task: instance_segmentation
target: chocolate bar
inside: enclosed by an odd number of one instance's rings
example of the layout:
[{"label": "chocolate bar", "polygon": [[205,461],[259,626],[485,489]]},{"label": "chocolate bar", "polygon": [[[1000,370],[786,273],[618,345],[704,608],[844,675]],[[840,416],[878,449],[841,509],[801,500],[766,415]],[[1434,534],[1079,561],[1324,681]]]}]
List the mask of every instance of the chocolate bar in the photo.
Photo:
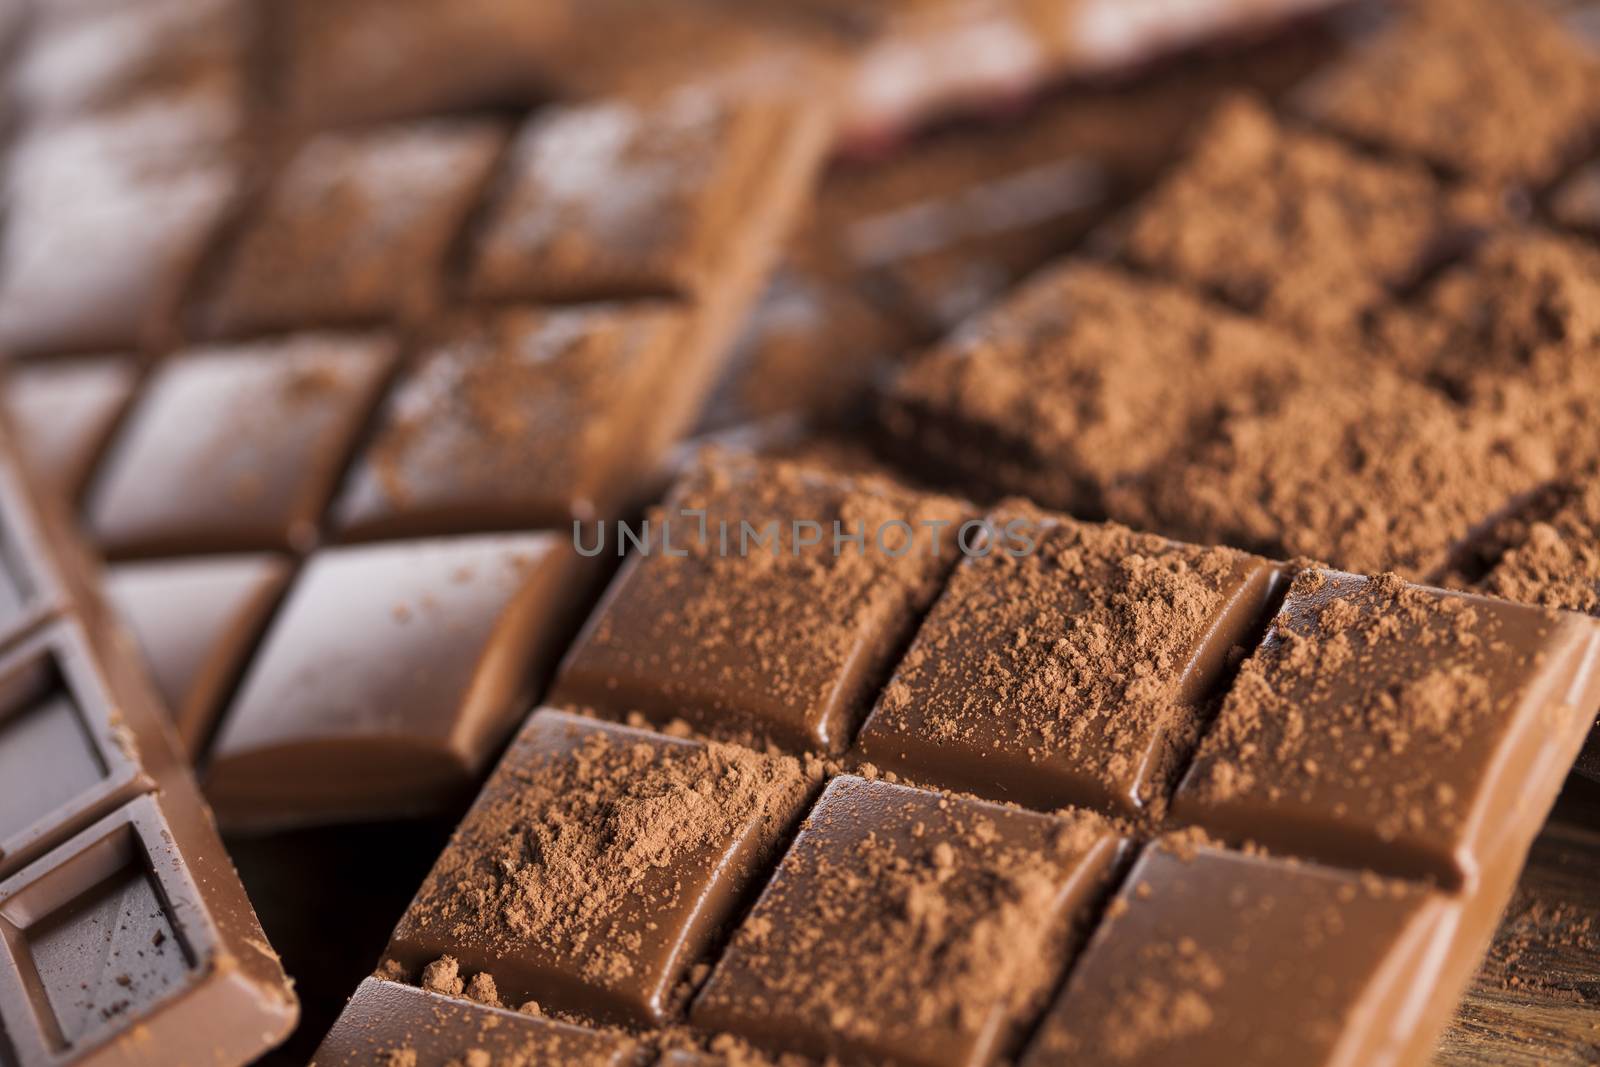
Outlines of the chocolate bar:
[{"label": "chocolate bar", "polygon": [[[585,714],[547,708],[532,715],[398,925],[381,967],[326,1044],[346,1057],[414,1030],[458,1048],[505,1009],[716,1061],[721,1034],[779,1055],[912,1064],[1163,1062],[1184,1049],[1215,1063],[1293,1054],[1314,1062],[1424,1062],[1486,943],[1520,866],[1600,703],[1600,624],[1582,616],[1212,548],[1190,546],[1009,503],[950,534],[961,555],[952,572],[932,542],[872,538],[896,510],[916,529],[963,516],[942,498],[782,462],[711,459],[668,499],[563,665],[551,698]],[[741,548],[721,519],[817,516],[829,537]],[[460,1018],[427,1032],[427,1008],[375,1028],[369,1004],[402,988],[455,999]],[[939,596],[881,597],[913,559],[937,570]],[[1321,977],[1308,985],[1278,978],[1309,958]],[[745,677],[761,663],[783,703]],[[796,626],[812,603],[838,621]],[[909,628],[916,634],[903,654],[879,651]],[[877,687],[863,699],[851,672],[857,666]],[[1283,1005],[1264,1019],[1258,1005],[1269,993]]]},{"label": "chocolate bar", "polygon": [[[10,403],[30,430],[30,457],[65,497],[78,500],[94,544],[117,564],[110,593],[134,627],[223,821],[256,827],[436,810],[464,799],[528,705],[604,568],[573,553],[565,530],[572,521],[624,514],[649,490],[669,446],[691,425],[731,336],[802,196],[823,146],[824,125],[814,109],[773,99],[728,101],[688,91],[650,105],[611,100],[540,110],[515,132],[502,117],[423,120],[314,135],[292,149],[259,189],[236,197],[229,224],[210,236],[203,281],[171,280],[182,295],[147,325],[97,339],[122,348],[168,333],[185,339],[133,356],[34,361],[20,369]],[[628,215],[614,213],[609,189],[631,187]],[[335,611],[342,643],[317,636]]]},{"label": "chocolate bar", "polygon": [[[1591,246],[1519,223],[1506,214],[1527,184],[1545,181],[1589,128],[1584,115],[1556,108],[1563,134],[1506,121],[1529,86],[1504,57],[1553,51],[1551,80],[1565,86],[1593,77],[1596,63],[1581,46],[1556,48],[1561,25],[1536,9],[1485,18],[1506,30],[1479,88],[1497,97],[1481,116],[1498,140],[1501,162],[1447,164],[1397,132],[1382,152],[1313,108],[1290,121],[1242,98],[1226,104],[1199,132],[1189,156],[1097,243],[1115,262],[1071,256],[908,363],[891,384],[880,422],[893,449],[911,470],[984,498],[1019,491],[1050,505],[1201,543],[1220,543],[1279,558],[1308,555],[1360,572],[1395,570],[1415,580],[1443,581],[1483,550],[1484,537],[1552,482],[1585,470],[1598,454],[1587,386],[1594,332],[1584,319],[1600,269]],[[1455,23],[1481,5],[1441,5],[1384,27],[1332,62],[1317,91],[1352,100],[1362,93],[1437,93],[1440,113],[1474,109],[1465,78],[1422,80],[1391,62],[1401,45],[1442,63],[1461,32]],[[1155,294],[1171,291],[1160,318],[1141,314]],[[1101,329],[1118,337],[1112,348],[1098,342]],[[1149,337],[1129,358],[1129,337]]]},{"label": "chocolate bar", "polygon": [[[271,80],[291,122],[304,126],[341,125],[500,105],[526,105],[553,91],[579,97],[618,94],[644,99],[687,84],[736,93],[804,82],[839,115],[841,137],[848,145],[879,146],[936,117],[1002,105],[1055,80],[1103,77],[1220,37],[1247,37],[1261,29],[1339,5],[1331,0],[1230,0],[1185,10],[1139,9],[1103,0],[1047,12],[1014,0],[894,2],[863,6],[830,0],[696,0],[672,5],[645,0],[590,0],[539,4],[537,11],[506,0],[471,0],[442,11],[427,3],[382,4],[364,0],[296,0],[280,16],[283,61]],[[355,44],[378,37],[388,46],[371,50]]]},{"label": "chocolate bar", "polygon": [[245,1064],[283,1040],[298,1018],[296,997],[262,932],[135,652],[93,593],[93,569],[57,514],[32,499],[6,434],[0,436],[0,523],[5,549],[0,642],[0,969],[0,1059],[16,1064]]}]

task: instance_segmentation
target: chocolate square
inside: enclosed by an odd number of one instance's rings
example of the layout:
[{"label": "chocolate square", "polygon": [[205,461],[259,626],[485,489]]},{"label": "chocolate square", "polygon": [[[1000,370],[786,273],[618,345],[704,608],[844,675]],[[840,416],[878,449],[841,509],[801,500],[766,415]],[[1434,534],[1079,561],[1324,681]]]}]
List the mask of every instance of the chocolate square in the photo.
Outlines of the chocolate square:
[{"label": "chocolate square", "polygon": [[369,1067],[374,1064],[460,1065],[515,1065],[560,1064],[569,1067],[638,1067],[644,1051],[632,1040],[616,1032],[589,1030],[557,1021],[460,1000],[378,978],[363,980],[350,999],[338,1026],[317,1050],[313,1061],[320,1067]]},{"label": "chocolate square", "polygon": [[1418,156],[1455,173],[1481,179],[1541,184],[1555,177],[1574,149],[1586,143],[1600,114],[1600,58],[1544,5],[1496,0],[1421,0],[1411,4],[1373,39],[1360,44],[1309,87],[1303,107],[1311,116],[1359,141],[1397,153]]},{"label": "chocolate square", "polygon": [[143,797],[125,806],[0,885],[0,1013],[0,1024],[21,1062],[58,1065],[76,1062],[119,1034],[129,1017],[149,1017],[161,1003],[192,991],[216,962],[216,936],[205,917],[188,872],[168,862],[171,832],[153,800]]},{"label": "chocolate square", "polygon": [[525,534],[416,541],[323,550],[312,557],[289,590],[222,723],[208,763],[207,794],[228,825],[274,825],[312,814],[324,818],[428,809],[452,802],[470,787],[520,717],[567,624],[565,605],[577,582],[571,549],[558,534]]},{"label": "chocolate square", "polygon": [[1015,528],[1034,545],[1030,552],[998,546],[989,555],[969,557],[959,565],[860,733],[858,745],[862,757],[920,780],[1045,809],[1076,803],[1123,815],[1164,808],[1174,778],[1198,737],[1209,699],[1215,695],[1234,650],[1251,643],[1279,579],[1278,570],[1264,561],[1235,551],[1184,546],[1122,528],[1085,525],[1018,504],[989,515],[996,530]]},{"label": "chocolate square", "polygon": [[[651,1025],[666,1022],[681,999],[680,982],[731,915],[785,828],[797,817],[810,789],[799,764],[791,758],[766,757],[735,747],[677,739],[543,710],[531,719],[432,871],[394,933],[387,954],[428,984],[461,983],[459,968],[490,975],[490,986],[475,977],[468,989],[492,988],[510,1006],[526,1000],[599,1019]],[[425,967],[448,955],[450,979]]]},{"label": "chocolate square", "polygon": [[98,546],[111,556],[176,555],[207,551],[251,551],[311,547],[317,522],[366,415],[374,403],[397,353],[393,341],[378,335],[303,334],[277,340],[187,350],[159,364],[112,442],[87,499],[86,522]]},{"label": "chocolate square", "polygon": [[367,324],[428,310],[438,300],[446,252],[482,188],[501,148],[503,132],[498,124],[488,120],[436,120],[348,133],[326,133],[304,144],[286,166],[228,254],[204,313],[205,325],[212,335],[233,335],[296,327]]},{"label": "chocolate square", "polygon": [[566,3],[513,0],[284,0],[274,6],[283,34],[283,61],[276,74],[288,112],[302,126],[331,126],[415,117],[503,104],[530,103],[540,92],[551,51],[558,49],[569,16]]},{"label": "chocolate square", "polygon": [[289,576],[290,563],[279,556],[260,555],[208,557],[120,564],[110,569],[103,580],[106,597],[134,633],[151,676],[171,716],[188,755],[196,758],[203,752],[226,697],[280,597]]},{"label": "chocolate square", "polygon": [[1052,817],[853,777],[841,777],[831,783],[750,914],[741,925],[691,1011],[697,1027],[734,1032],[769,1047],[849,1060],[961,1067],[992,1062],[1049,993],[1064,963],[1066,939],[1106,883],[1119,844],[1115,832],[1087,812]]},{"label": "chocolate square", "polygon": [[0,349],[10,356],[113,351],[165,342],[175,330],[178,305],[190,274],[234,195],[237,175],[233,160],[214,146],[233,123],[233,113],[209,100],[152,100],[78,122],[44,127],[20,139],[11,149],[6,192],[7,223],[0,237]]},{"label": "chocolate square", "polygon": [[1273,628],[1242,670],[1175,798],[1173,816],[1236,840],[1251,840],[1283,852],[1473,890],[1525,846],[1509,831],[1527,818],[1505,804],[1513,782],[1551,781],[1565,772],[1592,723],[1589,666],[1600,645],[1600,625],[1581,617],[1406,584],[1393,574],[1371,579],[1310,568],[1297,576]]},{"label": "chocolate square", "polygon": [[1444,190],[1422,165],[1367,157],[1329,137],[1287,128],[1251,98],[1239,97],[1225,103],[1200,132],[1190,157],[1134,209],[1125,247],[1126,256],[1140,266],[1213,293],[1240,308],[1266,316],[1308,337],[1338,336],[1357,326],[1363,313],[1384,301],[1391,287],[1413,280],[1454,232],[1458,223]]},{"label": "chocolate square", "polygon": [[553,526],[614,512],[639,474],[627,469],[638,447],[639,427],[646,424],[683,338],[684,314],[668,304],[618,304],[549,310],[526,308],[459,316],[442,329],[406,373],[385,404],[368,447],[357,461],[333,514],[344,536],[354,539]]},{"label": "chocolate square", "polygon": [[1326,360],[1305,358],[1303,342],[1196,297],[1175,285],[1086,261],[1071,260],[1043,272],[907,365],[893,380],[885,422],[906,460],[931,476],[948,478],[952,471],[970,482],[1027,494],[1038,502],[1091,516],[1105,512],[1106,494],[1122,482],[1192,450],[1223,414],[1264,408],[1301,381],[1336,377],[1340,368]]},{"label": "chocolate square", "polygon": [[[620,714],[635,711],[660,724],[681,717],[715,734],[754,733],[793,747],[842,750],[892,661],[954,561],[964,508],[954,500],[911,492],[884,479],[837,476],[785,463],[746,464],[730,461],[707,464],[688,479],[654,518],[647,548],[634,553],[566,657],[551,702]],[[841,535],[860,535],[860,542],[835,541],[835,522]],[[615,539],[604,550],[622,548]]]},{"label": "chocolate square", "polygon": [[1022,1060],[1023,1067],[1065,1063],[1127,1067],[1171,1064],[1291,1063],[1309,1065],[1406,1062],[1411,1051],[1425,1060],[1432,1049],[1408,1049],[1415,992],[1434,980],[1459,924],[1460,904],[1417,884],[1178,842],[1157,842],[1141,856]]},{"label": "chocolate square", "polygon": [[510,300],[573,301],[638,296],[707,296],[741,245],[754,192],[777,199],[773,177],[789,170],[799,118],[793,109],[767,101],[729,102],[709,94],[686,90],[649,105],[619,99],[547,110],[530,119],[511,149],[509,172],[474,243],[469,285],[475,296]]},{"label": "chocolate square", "polygon": [[117,708],[79,628],[63,622],[47,628],[9,650],[0,663],[0,876],[9,875],[68,835],[151,786]]},{"label": "chocolate square", "polygon": [[14,429],[19,453],[31,476],[60,500],[74,501],[86,483],[107,438],[134,391],[137,366],[133,358],[111,357],[26,364],[16,368],[5,377],[0,399]]}]

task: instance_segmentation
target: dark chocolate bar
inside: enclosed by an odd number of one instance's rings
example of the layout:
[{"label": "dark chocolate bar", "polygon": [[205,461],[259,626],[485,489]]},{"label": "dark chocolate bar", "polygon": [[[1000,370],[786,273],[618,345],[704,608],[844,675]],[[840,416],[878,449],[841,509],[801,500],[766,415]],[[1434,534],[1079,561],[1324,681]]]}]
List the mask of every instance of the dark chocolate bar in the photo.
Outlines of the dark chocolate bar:
[{"label": "dark chocolate bar", "polygon": [[[950,535],[961,556],[952,575],[932,544],[872,538],[896,516],[920,529],[965,513],[952,502],[856,476],[737,458],[710,460],[665,503],[565,663],[552,695],[597,718],[545,708],[531,718],[399,923],[376,979],[455,998],[472,1021],[444,1027],[457,1045],[505,1008],[658,1045],[685,1062],[717,1062],[720,1043],[746,1041],[774,1055],[922,1065],[1164,1062],[1183,1051],[1201,1062],[1423,1063],[1479,958],[1530,846],[1600,703],[1600,622],[1477,596],[1180,544],[1010,503]],[[827,537],[745,547],[722,533],[727,517],[819,521]],[[912,559],[937,569],[939,597],[880,597]],[[363,990],[327,1047],[377,1049],[364,1002]],[[845,665],[876,681],[864,699]],[[1287,979],[1307,959],[1318,981]],[[836,540],[862,525],[867,543]],[[903,654],[893,635],[917,631]],[[748,683],[759,666],[772,689]]]},{"label": "dark chocolate bar", "polygon": [[0,600],[0,964],[0,1059],[9,1064],[245,1064],[283,1040],[297,1020],[297,1002],[276,954],[269,948],[189,771],[188,763],[128,640],[94,596],[93,569],[59,516],[31,498],[6,433],[0,433],[0,521],[4,575]]}]

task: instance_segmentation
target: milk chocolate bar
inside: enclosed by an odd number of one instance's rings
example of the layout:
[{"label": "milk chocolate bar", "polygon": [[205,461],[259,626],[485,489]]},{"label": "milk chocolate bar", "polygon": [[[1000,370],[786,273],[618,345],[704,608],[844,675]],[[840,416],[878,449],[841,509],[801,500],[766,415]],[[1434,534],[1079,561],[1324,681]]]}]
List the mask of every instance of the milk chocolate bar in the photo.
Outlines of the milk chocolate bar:
[{"label": "milk chocolate bar", "polygon": [[15,1064],[245,1064],[283,1040],[297,1020],[298,1004],[276,954],[269,947],[189,771],[188,763],[127,638],[94,596],[92,566],[55,512],[34,502],[6,436],[0,442],[0,522],[5,551],[0,652],[0,954],[0,1059]]},{"label": "milk chocolate bar", "polygon": [[[1377,132],[1357,134],[1303,101],[1298,117],[1281,117],[1244,98],[1225,103],[1199,131],[1188,157],[1102,236],[1095,255],[1071,256],[908,363],[889,388],[881,425],[910,468],[982,497],[1021,491],[1047,504],[1202,543],[1224,543],[1274,557],[1309,555],[1361,573],[1393,569],[1415,580],[1444,581],[1481,553],[1485,536],[1552,482],[1586,469],[1597,456],[1590,391],[1594,330],[1583,321],[1600,268],[1591,246],[1515,219],[1514,205],[1566,161],[1593,124],[1580,109],[1553,109],[1562,133],[1508,119],[1531,89],[1513,56],[1545,55],[1556,85],[1587,83],[1600,66],[1549,14],[1502,2],[1477,28],[1460,28],[1482,5],[1428,4],[1336,58],[1317,84],[1341,99],[1388,93],[1482,116],[1501,161],[1448,164],[1398,132],[1379,152]],[[1421,66],[1453,61],[1452,42],[1505,23],[1481,80],[1424,77]],[[1494,97],[1493,106],[1477,109],[1466,86]],[[1402,46],[1427,62],[1394,64]],[[1160,293],[1161,316],[1140,316]],[[1130,360],[1126,338],[1144,338]]]},{"label": "milk chocolate bar", "polygon": [[[207,763],[207,787],[225,823],[256,826],[428,811],[464,799],[526,709],[603,569],[572,552],[570,522],[625,513],[649,488],[666,449],[691,425],[729,341],[807,187],[827,130],[814,108],[770,97],[735,102],[688,90],[651,104],[614,100],[541,109],[516,130],[501,116],[424,120],[320,133],[294,146],[213,238],[203,278],[181,283],[183,313],[162,319],[185,343],[149,349],[140,360],[112,355],[26,364],[9,399],[29,432],[29,459],[63,497],[79,501],[84,527],[114,565],[110,597],[132,623],[191,754]],[[131,329],[104,342],[133,346],[145,336]],[[22,316],[54,313],[32,300]]]},{"label": "milk chocolate bar", "polygon": [[[271,77],[276,98],[293,123],[314,126],[343,125],[495,105],[528,104],[554,91],[573,96],[615,94],[648,97],[688,83],[738,92],[803,80],[839,115],[840,135],[848,145],[880,145],[935,117],[1001,105],[1054,80],[1105,76],[1213,39],[1240,36],[1338,5],[1330,0],[1227,0],[1178,11],[1097,0],[1056,11],[1008,0],[877,3],[866,7],[832,0],[698,0],[670,4],[647,0],[590,0],[539,4],[536,12],[509,0],[471,0],[442,11],[424,1],[387,4],[361,0],[295,0],[278,17],[282,61]],[[380,36],[389,47],[369,50],[354,43]]]},{"label": "milk chocolate bar", "polygon": [[[1600,624],[1586,617],[1218,549],[1191,546],[1009,502],[978,520],[954,501],[791,463],[712,458],[665,503],[564,663],[551,697],[585,714],[547,708],[532,715],[398,925],[375,980],[456,999],[476,1022],[442,1027],[458,1045],[506,1008],[660,1045],[692,1063],[732,1039],[781,1055],[908,1064],[1161,1062],[1187,1048],[1204,1063],[1294,1055],[1316,1063],[1424,1062],[1486,943],[1522,862],[1600,703]],[[864,529],[867,543],[807,538],[744,547],[722,534],[729,515],[760,523],[815,515],[834,538]],[[366,989],[327,1047],[370,1049],[429,1016],[366,1038]],[[913,529],[950,522],[958,563],[927,540],[873,538],[899,511]],[[934,570],[937,598],[906,594],[912,559]],[[1307,959],[1317,960],[1317,983],[1283,980]],[[1283,1003],[1266,1018],[1257,1010],[1268,990]],[[761,669],[782,699],[746,680]]]}]

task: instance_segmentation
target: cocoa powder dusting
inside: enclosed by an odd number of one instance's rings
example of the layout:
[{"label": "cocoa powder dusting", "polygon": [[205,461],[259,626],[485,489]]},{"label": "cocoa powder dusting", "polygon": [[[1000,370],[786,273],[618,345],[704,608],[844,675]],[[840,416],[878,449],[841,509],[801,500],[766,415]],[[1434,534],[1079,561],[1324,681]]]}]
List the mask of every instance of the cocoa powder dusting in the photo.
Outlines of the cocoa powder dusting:
[{"label": "cocoa powder dusting", "polygon": [[1415,0],[1391,26],[1337,65],[1307,93],[1306,111],[1357,140],[1428,159],[1457,173],[1493,180],[1538,184],[1553,177],[1600,112],[1600,62],[1543,4],[1513,0]]},{"label": "cocoa powder dusting", "polygon": [[[642,965],[643,936],[686,908],[684,883],[669,873],[714,864],[750,829],[769,847],[809,789],[798,762],[717,744],[673,741],[614,727],[584,726],[574,718],[540,716],[516,744],[426,881],[396,935],[402,941],[414,930],[437,928],[493,958],[513,958],[534,951],[601,989],[627,983]],[[430,964],[421,977],[427,989],[497,1004],[494,979],[482,973],[464,983],[453,959]],[[747,872],[729,871],[728,878],[747,877]]]},{"label": "cocoa powder dusting", "polygon": [[873,753],[907,735],[950,750],[952,759],[973,763],[1023,753],[1032,764],[1059,767],[1073,782],[1094,782],[1068,789],[1080,803],[1163,805],[1169,783],[1166,774],[1198,736],[1202,705],[1224,666],[1228,649],[1211,647],[1225,602],[1262,562],[1235,551],[1181,545],[1114,526],[1089,526],[1042,512],[1019,502],[1007,504],[990,519],[999,528],[1020,520],[1036,531],[1037,549],[1017,558],[1002,552],[965,562],[957,571],[881,698],[862,741]]},{"label": "cocoa powder dusting", "polygon": [[1513,600],[1600,616],[1600,478],[1592,475],[1567,488],[1565,503],[1547,519],[1528,524],[1520,544],[1506,552],[1482,582],[1485,591]]},{"label": "cocoa powder dusting", "polygon": [[1239,97],[1223,105],[1198,138],[1193,154],[1167,181],[1137,207],[1125,253],[1143,267],[1216,293],[1232,304],[1275,320],[1308,337],[1343,336],[1358,324],[1363,313],[1383,302],[1390,287],[1410,280],[1426,262],[1436,243],[1455,226],[1455,206],[1423,166],[1371,159],[1328,137],[1285,128],[1254,99]]},{"label": "cocoa powder dusting", "polygon": [[1044,274],[913,362],[895,381],[884,422],[904,450],[927,454],[984,484],[1026,494],[1038,502],[1091,516],[1103,513],[1108,490],[1185,452],[1228,412],[1258,410],[1301,381],[1327,378],[1339,361],[1316,357],[1306,344],[1202,300],[1180,288],[1088,262],[1071,261]]},{"label": "cocoa powder dusting", "polygon": [[1536,490],[1560,468],[1547,442],[1525,438],[1514,415],[1463,411],[1434,390],[1374,367],[1360,386],[1308,387],[1293,392],[1273,412],[1226,418],[1214,440],[1113,496],[1110,511],[1119,521],[1198,542],[1232,544],[1278,558],[1311,556],[1357,572],[1396,571],[1411,579],[1427,579],[1447,568],[1454,550],[1511,501]]},{"label": "cocoa powder dusting", "polygon": [[1072,916],[1060,913],[1063,888],[1093,855],[1103,864],[1110,837],[1104,822],[1087,813],[1048,817],[855,778],[835,780],[747,921],[740,928],[695,1009],[701,1024],[741,1018],[776,1018],[806,1037],[800,1047],[849,1048],[868,1058],[926,1059],[936,1047],[948,1058],[952,1049],[969,1048],[974,1059],[987,1035],[1010,1032],[1041,1004],[1059,965]]}]

